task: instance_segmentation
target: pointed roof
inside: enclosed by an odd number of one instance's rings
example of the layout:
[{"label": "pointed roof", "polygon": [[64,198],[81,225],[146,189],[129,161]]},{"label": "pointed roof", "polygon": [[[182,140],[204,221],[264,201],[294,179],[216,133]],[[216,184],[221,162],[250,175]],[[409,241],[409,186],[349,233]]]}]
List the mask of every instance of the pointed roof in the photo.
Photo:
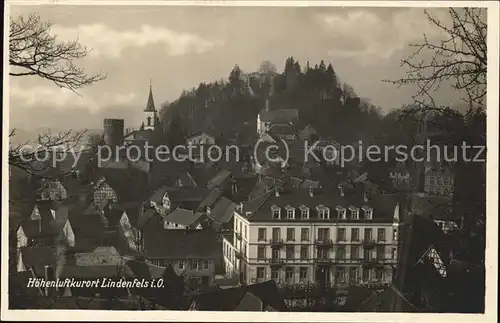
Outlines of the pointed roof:
[{"label": "pointed roof", "polygon": [[152,90],[152,86],[150,84],[150,88],[148,100],[146,108],[144,111],[147,112],[156,112],[156,111],[153,98]]}]

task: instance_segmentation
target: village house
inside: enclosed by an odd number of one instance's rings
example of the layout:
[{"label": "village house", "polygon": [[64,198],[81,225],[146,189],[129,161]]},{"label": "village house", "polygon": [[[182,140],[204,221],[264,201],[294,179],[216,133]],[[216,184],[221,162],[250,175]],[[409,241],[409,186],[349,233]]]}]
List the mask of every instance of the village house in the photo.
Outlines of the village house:
[{"label": "village house", "polygon": [[193,230],[166,230],[162,227],[149,227],[147,234],[144,234],[144,255],[145,259],[155,265],[164,267],[170,264],[179,275],[183,275],[188,282],[208,286],[214,282],[215,276],[215,262],[220,256],[220,251],[216,239],[216,233],[213,229]]},{"label": "village house", "polygon": [[188,230],[198,230],[203,228],[202,223],[204,216],[202,213],[192,211],[180,208],[177,208],[165,216],[163,220],[165,229]]},{"label": "village house", "polygon": [[337,192],[311,188],[307,189],[277,188],[263,194],[245,203],[235,211],[233,239],[224,238],[223,243],[224,262],[229,274],[240,275],[243,281],[251,283],[272,279],[280,283],[292,284],[303,283],[315,283],[343,286],[350,284],[390,284],[396,271],[400,220],[398,195],[378,195],[369,197],[365,194],[346,194],[341,187]]},{"label": "village house", "polygon": [[446,166],[439,166],[435,168],[430,167],[426,168],[425,175],[425,181],[424,192],[430,195],[447,196],[452,197],[454,192],[454,175],[450,167]]}]

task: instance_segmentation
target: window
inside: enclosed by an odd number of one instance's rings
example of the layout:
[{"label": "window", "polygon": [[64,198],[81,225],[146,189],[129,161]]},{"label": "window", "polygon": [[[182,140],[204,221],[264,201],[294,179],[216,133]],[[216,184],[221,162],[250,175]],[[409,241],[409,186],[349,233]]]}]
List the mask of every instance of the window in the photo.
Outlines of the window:
[{"label": "window", "polygon": [[359,269],[354,267],[351,267],[349,270],[349,280],[353,283],[354,283],[358,282],[359,278]]},{"label": "window", "polygon": [[338,282],[343,283],[347,282],[346,281],[346,272],[345,268],[341,267],[340,266],[337,270],[337,274],[336,272]]},{"label": "window", "polygon": [[271,271],[271,279],[275,281],[279,281],[279,269],[272,268]]},{"label": "window", "polygon": [[298,208],[301,210],[301,218],[304,219],[309,219],[309,208],[303,205]]},{"label": "window", "polygon": [[149,115],[147,118],[147,125],[150,126],[151,126],[151,119],[152,119]]},{"label": "window", "polygon": [[350,255],[352,260],[356,260],[359,259],[359,250],[360,250],[358,246],[351,246],[351,253]]},{"label": "window", "polygon": [[349,209],[351,213],[351,219],[354,220],[359,220],[359,209],[353,206],[352,206],[350,207],[349,208]]},{"label": "window", "polygon": [[273,241],[276,241],[280,240],[280,228],[273,228],[272,231],[272,237]]},{"label": "window", "polygon": [[372,229],[370,228],[365,228],[364,235],[364,240],[368,242],[368,241],[372,241],[373,240],[372,237]]},{"label": "window", "polygon": [[179,270],[183,270],[185,269],[185,265],[184,260],[179,260],[178,264],[179,266]]},{"label": "window", "polygon": [[330,237],[329,230],[328,228],[318,228],[318,240],[322,241],[326,241],[329,240]]},{"label": "window", "polygon": [[203,268],[204,270],[208,270],[209,268],[209,261],[207,260],[203,260]]},{"label": "window", "polygon": [[280,250],[276,249],[273,249],[272,252],[272,259],[277,260],[281,259],[280,258]]},{"label": "window", "polygon": [[308,268],[306,267],[302,267],[300,268],[300,272],[299,276],[300,282],[304,282],[307,281],[308,272]]},{"label": "window", "polygon": [[201,264],[198,259],[195,259],[191,260],[191,269],[194,270],[200,270],[201,268]]},{"label": "window", "polygon": [[386,239],[386,229],[384,228],[380,228],[376,231],[378,231],[377,234],[378,241],[385,241]]},{"label": "window", "polygon": [[363,268],[363,281],[366,282],[370,280],[370,268]]},{"label": "window", "polygon": [[443,183],[443,178],[441,177],[437,177],[437,183],[438,185],[442,185]]},{"label": "window", "polygon": [[396,248],[392,248],[392,259],[397,259],[397,250]]},{"label": "window", "polygon": [[342,220],[345,220],[346,218],[346,210],[345,208],[341,206],[337,206],[336,209],[338,214],[338,218]]},{"label": "window", "polygon": [[266,228],[258,228],[258,241],[266,241],[267,232]]},{"label": "window", "polygon": [[310,249],[306,246],[301,246],[300,253],[300,259],[303,260],[308,260],[309,258],[308,249]]},{"label": "window", "polygon": [[265,246],[258,246],[258,250],[257,255],[258,260],[264,260],[266,257],[265,253],[266,249],[265,251]]},{"label": "window", "polygon": [[329,259],[329,250],[327,249],[321,248],[323,249],[317,249],[317,258],[323,260]]},{"label": "window", "polygon": [[429,179],[429,184],[432,185],[436,185],[436,181],[435,183],[436,180],[434,176],[430,176]]},{"label": "window", "polygon": [[380,282],[385,280],[385,275],[383,270],[378,268],[376,270],[376,277],[377,281],[381,281]]},{"label": "window", "polygon": [[285,207],[287,214],[287,219],[294,219],[295,217],[295,210],[292,206],[288,205]]},{"label": "window", "polygon": [[450,185],[450,178],[449,177],[444,177],[443,179],[444,181],[444,185]]},{"label": "window", "polygon": [[257,267],[257,279],[262,280],[265,278],[265,268],[263,267]]},{"label": "window", "polygon": [[295,249],[294,251],[294,246],[286,246],[286,259],[290,259],[289,260],[296,258],[294,257],[295,255],[294,256]]},{"label": "window", "polygon": [[243,232],[244,234],[244,239],[247,239],[247,227],[245,224]]},{"label": "window", "polygon": [[359,228],[352,228],[351,231],[351,240],[354,241],[359,241]]},{"label": "window", "polygon": [[285,270],[285,281],[288,283],[293,283],[293,273],[294,275],[293,268],[291,267],[287,267]]},{"label": "window", "polygon": [[379,259],[384,259],[385,257],[385,246],[383,245],[378,245],[376,249],[376,254],[377,252],[376,258]]},{"label": "window", "polygon": [[393,241],[397,241],[398,239],[398,233],[397,229],[393,229]]},{"label": "window", "polygon": [[295,229],[293,228],[287,228],[287,241],[295,241]]},{"label": "window", "polygon": [[316,207],[317,209],[318,215],[319,213],[319,218],[325,220],[325,219],[329,219],[329,210],[326,206],[322,205],[320,205]]},{"label": "window", "polygon": [[280,219],[280,213],[281,211],[279,207],[275,205],[274,204],[271,208],[273,217],[273,219]]},{"label": "window", "polygon": [[345,259],[346,257],[346,247],[344,246],[338,246],[337,249],[336,259]]},{"label": "window", "polygon": [[338,228],[337,231],[337,241],[346,241],[346,229],[344,228]]},{"label": "window", "polygon": [[309,241],[309,229],[307,228],[301,228],[301,241]]},{"label": "window", "polygon": [[373,209],[367,206],[365,206],[363,207],[364,215],[365,219],[368,220],[372,220]]}]

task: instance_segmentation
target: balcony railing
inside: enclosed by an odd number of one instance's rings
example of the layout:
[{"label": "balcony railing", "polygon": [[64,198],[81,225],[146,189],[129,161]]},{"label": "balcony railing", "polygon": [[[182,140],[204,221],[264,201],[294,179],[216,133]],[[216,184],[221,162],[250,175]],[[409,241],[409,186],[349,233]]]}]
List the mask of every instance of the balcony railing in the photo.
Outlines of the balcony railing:
[{"label": "balcony railing", "polygon": [[327,265],[331,265],[333,263],[332,259],[324,258],[318,258],[313,261],[318,265],[323,265],[323,266]]},{"label": "balcony railing", "polygon": [[315,242],[316,245],[319,246],[331,246],[333,245],[333,241],[330,239],[316,239]]},{"label": "balcony railing", "polygon": [[273,246],[282,246],[283,244],[283,239],[277,238],[273,238],[270,240],[270,244]]},{"label": "balcony railing", "polygon": [[375,246],[376,242],[375,240],[371,239],[364,239],[362,242],[362,244],[366,247],[370,247]]},{"label": "balcony railing", "polygon": [[363,264],[366,265],[373,265],[379,262],[379,260],[375,258],[363,258],[362,261]]},{"label": "balcony railing", "polygon": [[282,265],[284,260],[281,258],[273,258],[269,259],[269,264],[272,266],[277,266]]}]

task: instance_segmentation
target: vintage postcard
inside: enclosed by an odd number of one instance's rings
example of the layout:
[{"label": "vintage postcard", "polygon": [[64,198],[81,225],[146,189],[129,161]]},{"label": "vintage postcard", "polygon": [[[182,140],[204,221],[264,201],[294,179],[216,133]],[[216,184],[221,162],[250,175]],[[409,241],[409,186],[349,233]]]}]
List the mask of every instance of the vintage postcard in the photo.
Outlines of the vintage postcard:
[{"label": "vintage postcard", "polygon": [[2,320],[134,320],[335,322],[342,321],[404,322],[411,321],[497,322],[498,191],[498,2],[197,1],[7,1],[5,9],[2,210]]}]

